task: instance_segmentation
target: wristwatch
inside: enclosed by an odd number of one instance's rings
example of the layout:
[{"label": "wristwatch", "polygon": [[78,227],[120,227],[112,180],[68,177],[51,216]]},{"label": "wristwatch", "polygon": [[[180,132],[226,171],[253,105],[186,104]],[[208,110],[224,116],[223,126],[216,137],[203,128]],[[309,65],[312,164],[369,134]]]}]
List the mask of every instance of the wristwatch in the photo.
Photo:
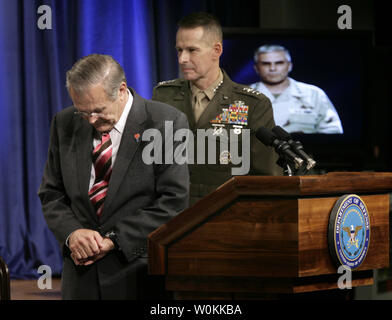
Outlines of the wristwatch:
[{"label": "wristwatch", "polygon": [[118,242],[117,237],[114,231],[110,231],[105,234],[105,237],[109,238],[113,243],[116,250],[120,250],[120,248]]}]

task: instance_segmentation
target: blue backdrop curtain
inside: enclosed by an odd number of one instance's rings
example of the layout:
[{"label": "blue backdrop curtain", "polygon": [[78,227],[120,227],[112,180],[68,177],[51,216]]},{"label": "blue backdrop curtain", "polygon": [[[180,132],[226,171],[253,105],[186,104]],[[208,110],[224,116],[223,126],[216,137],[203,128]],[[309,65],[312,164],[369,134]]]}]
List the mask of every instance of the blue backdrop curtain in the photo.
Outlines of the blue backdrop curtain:
[{"label": "blue backdrop curtain", "polygon": [[[79,57],[92,53],[110,54],[123,65],[129,85],[145,98],[151,98],[153,86],[159,81],[177,77],[177,67],[174,46],[176,20],[184,13],[181,1],[125,0],[49,0],[45,1],[31,0],[0,0],[0,135],[1,139],[0,156],[0,254],[9,266],[12,278],[25,278],[38,277],[37,268],[43,264],[51,266],[53,274],[61,273],[62,260],[57,242],[45,223],[37,194],[47,153],[50,122],[54,114],[71,103],[65,88],[65,73]],[[52,29],[39,29],[37,25],[38,18],[42,15],[36,11],[42,5],[48,5],[52,11]],[[192,9],[188,4],[185,10],[201,9],[197,5]]]}]

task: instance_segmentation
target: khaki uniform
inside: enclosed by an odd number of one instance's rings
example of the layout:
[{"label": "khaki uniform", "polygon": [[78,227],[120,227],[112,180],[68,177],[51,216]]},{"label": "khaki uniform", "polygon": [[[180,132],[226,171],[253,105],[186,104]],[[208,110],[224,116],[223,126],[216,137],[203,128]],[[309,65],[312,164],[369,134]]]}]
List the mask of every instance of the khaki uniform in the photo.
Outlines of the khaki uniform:
[{"label": "khaki uniform", "polygon": [[[278,157],[272,148],[264,146],[255,136],[257,129],[262,126],[272,129],[275,125],[271,103],[264,95],[246,86],[232,82],[223,69],[223,81],[216,89],[214,96],[196,123],[194,112],[193,114],[191,99],[192,93],[190,87],[189,81],[182,79],[178,79],[160,82],[154,89],[152,99],[166,103],[175,107],[187,115],[189,126],[192,131],[194,136],[195,162],[189,165],[190,177],[191,184],[190,189],[190,203],[192,204],[214,190],[232,177],[232,167],[239,167],[227,160],[227,150],[225,158],[225,150],[221,151],[218,137],[216,145],[217,150],[216,154],[217,158],[216,164],[203,164],[196,160],[197,154],[197,129],[211,129],[215,128],[211,121],[217,118],[229,105],[239,101],[243,102],[248,107],[247,124],[242,126],[243,129],[250,129],[250,168],[249,175],[282,175],[282,170],[276,164]],[[240,154],[242,149],[241,138],[242,132],[238,136],[238,149]],[[228,134],[229,130],[236,127],[231,124],[225,124],[225,128]]]},{"label": "khaki uniform", "polygon": [[334,106],[324,91],[316,86],[297,81],[288,77],[290,85],[276,98],[262,82],[252,83],[250,87],[266,95],[271,101],[273,108],[275,123],[284,129],[289,132],[301,132],[309,134],[317,133],[330,134],[343,134],[343,128],[339,116]]}]

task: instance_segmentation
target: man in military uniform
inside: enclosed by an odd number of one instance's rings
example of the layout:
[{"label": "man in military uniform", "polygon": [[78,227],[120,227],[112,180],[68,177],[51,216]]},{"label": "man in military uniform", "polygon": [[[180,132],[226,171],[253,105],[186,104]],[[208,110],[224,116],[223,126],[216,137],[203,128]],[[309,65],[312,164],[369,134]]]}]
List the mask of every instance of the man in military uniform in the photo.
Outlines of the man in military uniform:
[{"label": "man in military uniform", "polygon": [[[213,16],[207,13],[200,12],[191,14],[180,20],[176,38],[176,48],[178,55],[178,63],[185,78],[160,82],[154,89],[152,99],[164,102],[177,108],[187,115],[190,127],[194,134],[195,140],[195,151],[197,143],[197,129],[213,129],[215,137],[219,140],[232,135],[222,135],[223,128],[227,131],[231,130],[236,133],[240,145],[242,141],[243,129],[250,130],[250,143],[249,152],[246,156],[250,157],[250,167],[247,173],[251,175],[279,175],[282,171],[276,164],[277,156],[272,148],[264,146],[255,136],[257,129],[262,126],[270,129],[275,126],[270,100],[262,94],[246,86],[234,83],[219,66],[219,59],[223,51],[222,40],[222,31],[219,21]],[[203,164],[195,163],[189,165],[191,183],[190,200],[191,204],[212,191],[229,179],[232,175],[231,150],[218,150],[216,164],[207,163]],[[217,150],[220,144],[216,142]],[[237,150],[243,150],[241,145]]]},{"label": "man in military uniform", "polygon": [[289,132],[314,133],[335,134],[343,134],[343,128],[339,116],[335,108],[325,92],[317,86],[301,82],[293,79],[288,76],[292,69],[292,65],[290,53],[285,47],[278,45],[263,45],[257,49],[254,55],[254,69],[259,76],[261,81],[251,84],[250,87],[266,95],[270,100],[273,107],[275,123]]}]

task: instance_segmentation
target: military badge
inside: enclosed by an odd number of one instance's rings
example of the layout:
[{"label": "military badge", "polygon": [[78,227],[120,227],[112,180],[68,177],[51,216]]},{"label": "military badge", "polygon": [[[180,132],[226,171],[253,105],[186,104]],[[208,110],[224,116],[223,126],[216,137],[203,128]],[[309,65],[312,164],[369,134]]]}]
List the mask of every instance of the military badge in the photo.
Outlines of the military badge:
[{"label": "military badge", "polygon": [[248,115],[248,109],[249,109],[247,105],[245,105],[243,101],[235,101],[234,104],[230,104],[227,108],[222,108],[222,113],[218,115],[215,119],[211,120],[210,123],[215,124],[225,124],[238,125],[242,127],[243,125],[247,125]]},{"label": "military badge", "polygon": [[348,269],[355,269],[359,267],[365,259],[369,247],[370,239],[370,216],[365,203],[358,195],[346,195],[339,198],[332,210],[330,215],[328,235],[329,248],[332,258],[337,265],[342,265]]},{"label": "military badge", "polygon": [[241,134],[242,130],[242,126],[240,126],[234,125],[233,128],[234,126],[234,130],[233,130],[236,135]]},{"label": "military badge", "polygon": [[222,151],[220,155],[220,164],[222,164],[226,165],[230,163],[231,161],[231,159],[230,152],[226,150],[227,151]]},{"label": "military badge", "polygon": [[213,135],[216,136],[221,136],[223,135],[223,131],[224,125],[222,124],[214,124],[212,125],[213,127]]}]

